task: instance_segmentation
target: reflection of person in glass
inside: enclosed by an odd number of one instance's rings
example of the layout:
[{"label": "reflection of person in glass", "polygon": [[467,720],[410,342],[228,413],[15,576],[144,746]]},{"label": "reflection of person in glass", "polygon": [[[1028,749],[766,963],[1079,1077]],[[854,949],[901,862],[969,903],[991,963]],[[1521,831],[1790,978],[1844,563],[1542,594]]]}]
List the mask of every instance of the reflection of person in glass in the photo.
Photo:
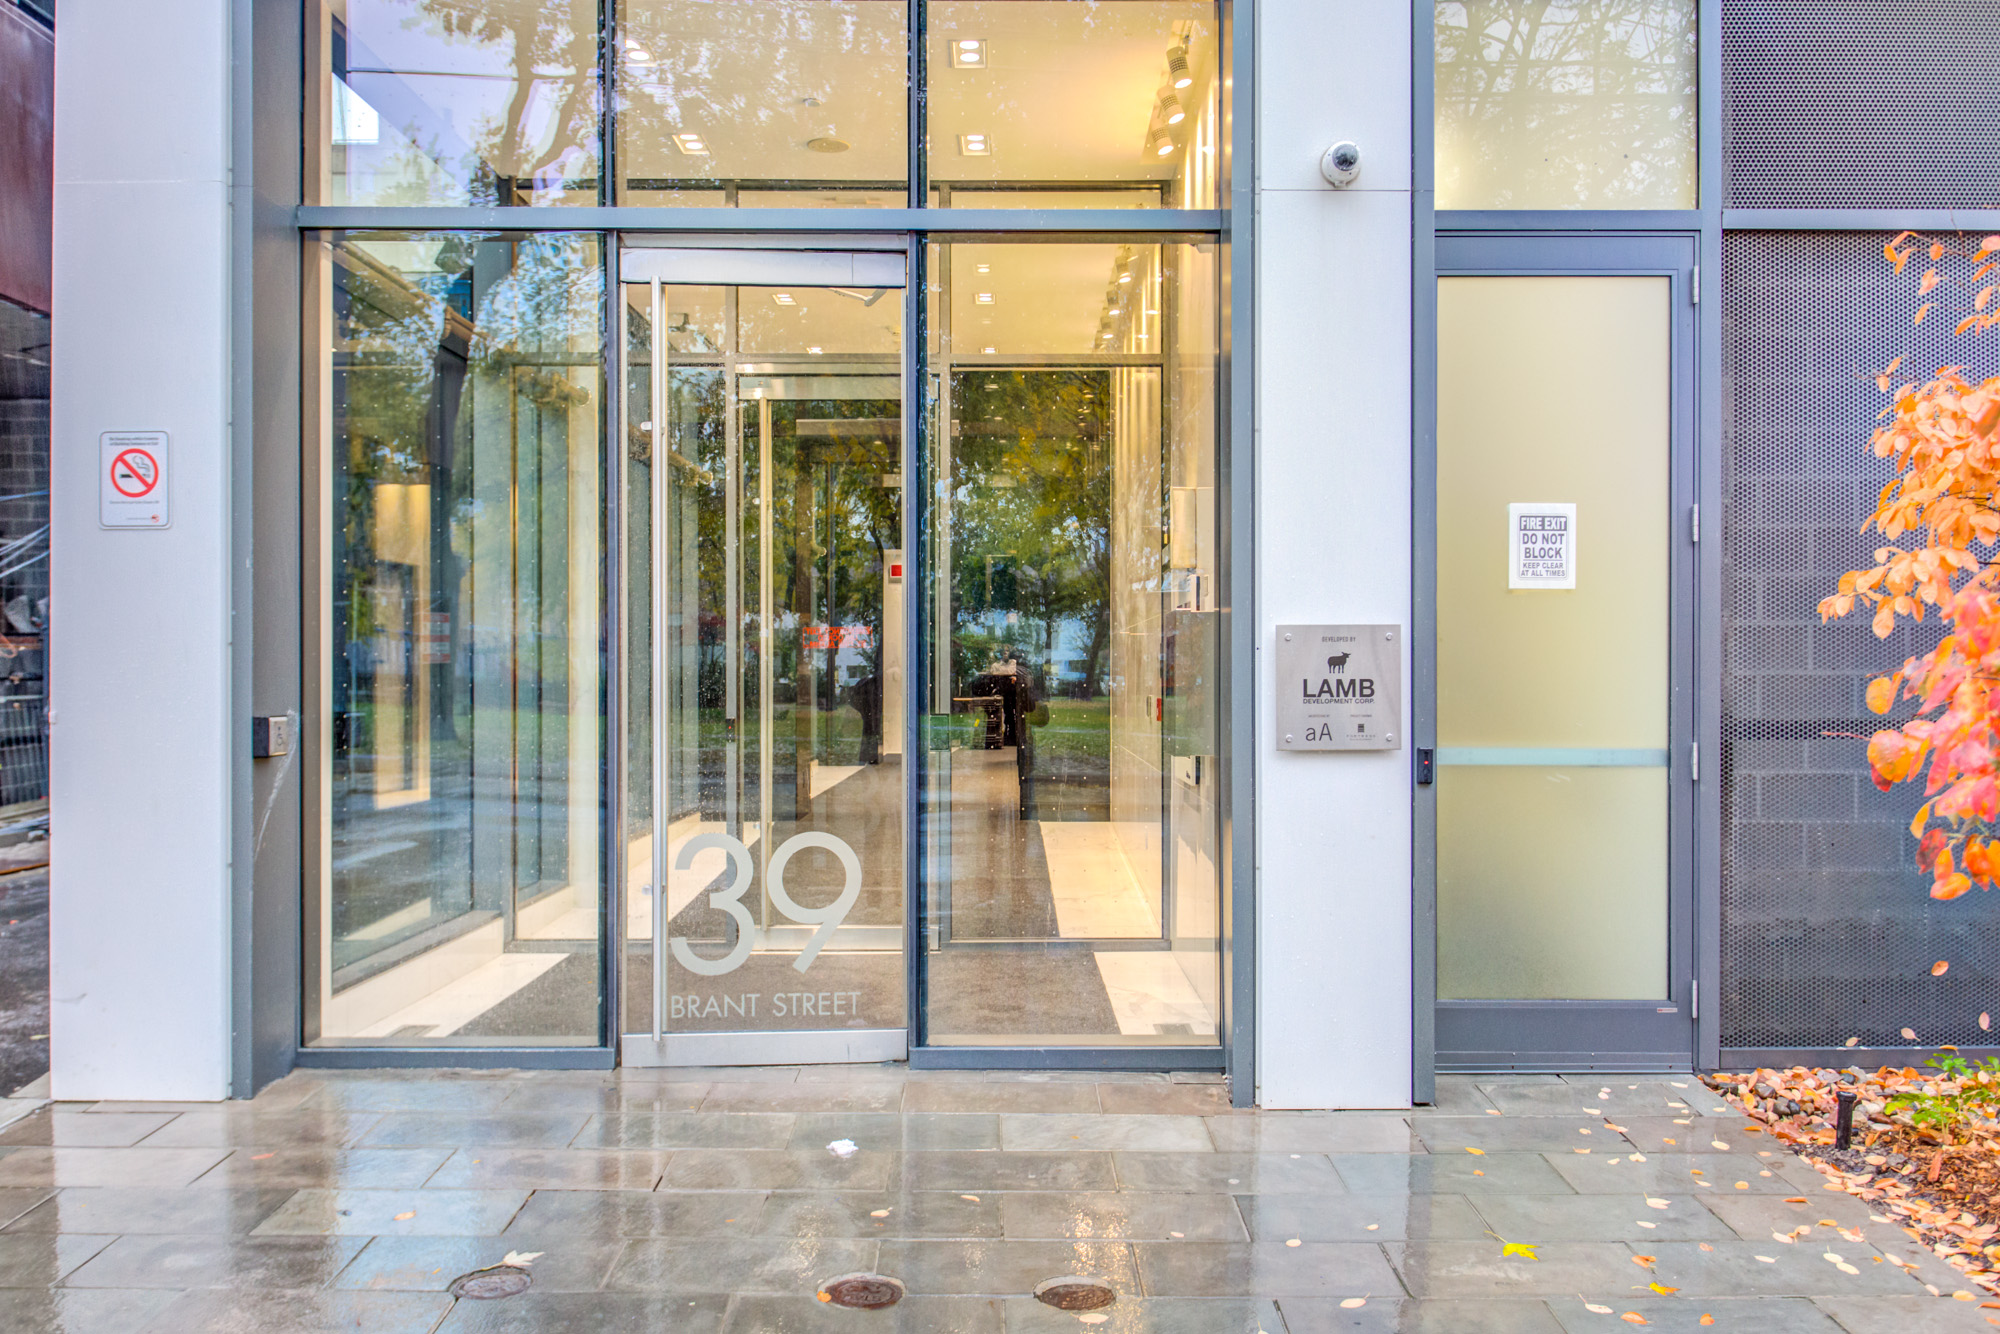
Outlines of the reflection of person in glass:
[{"label": "reflection of person in glass", "polygon": [[1033,728],[1048,722],[1048,710],[1039,697],[1037,682],[1012,649],[997,654],[995,661],[968,682],[965,693],[967,698],[997,698],[998,706],[986,706],[984,749],[1016,748],[1020,795],[1020,813],[1025,819],[1034,815],[1033,783],[1034,771]]},{"label": "reflection of person in glass", "polygon": [[861,732],[859,762],[865,765],[879,764],[882,751],[882,681],[878,674],[871,672],[850,686],[850,700],[860,716]]}]

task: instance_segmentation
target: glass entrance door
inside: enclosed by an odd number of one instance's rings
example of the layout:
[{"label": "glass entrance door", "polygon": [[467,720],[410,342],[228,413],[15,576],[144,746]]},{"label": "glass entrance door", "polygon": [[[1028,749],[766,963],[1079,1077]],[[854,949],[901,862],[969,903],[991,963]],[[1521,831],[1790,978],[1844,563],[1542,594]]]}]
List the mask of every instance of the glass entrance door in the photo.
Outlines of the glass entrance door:
[{"label": "glass entrance door", "polygon": [[906,1054],[903,457],[903,253],[631,249],[621,259],[626,335],[626,621],[628,780],[623,1060],[631,1064],[746,1064],[899,1059]]},{"label": "glass entrance door", "polygon": [[1691,241],[1675,238],[1461,238],[1439,239],[1435,574],[1434,826],[1437,904],[1437,1069],[1687,1068],[1693,1046],[1692,870],[1692,371]]}]

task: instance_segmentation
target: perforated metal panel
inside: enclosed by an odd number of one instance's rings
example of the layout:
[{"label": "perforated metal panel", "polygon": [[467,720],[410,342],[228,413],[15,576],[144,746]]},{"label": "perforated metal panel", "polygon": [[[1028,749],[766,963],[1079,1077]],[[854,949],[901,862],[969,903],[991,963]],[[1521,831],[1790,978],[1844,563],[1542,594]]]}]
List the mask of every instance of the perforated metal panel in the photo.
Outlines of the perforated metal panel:
[{"label": "perforated metal panel", "polygon": [[1990,0],[1723,0],[1724,203],[1736,207],[2000,207],[2000,157],[1992,152],[1992,127],[2000,116],[2000,5]]},{"label": "perforated metal panel", "polygon": [[[1925,1043],[1993,1043],[1976,1025],[1982,1008],[2000,1012],[2000,937],[1991,928],[1996,904],[1979,897],[1941,904],[1929,899],[1907,827],[1921,794],[1877,792],[1866,774],[1865,742],[1827,733],[1871,733],[1880,723],[1860,702],[1866,681],[1920,646],[1909,627],[1878,641],[1862,619],[1821,625],[1815,607],[1844,571],[1864,563],[1880,540],[1856,531],[1891,469],[1868,452],[1867,441],[1883,399],[1864,372],[1905,353],[1914,368],[1992,359],[1991,347],[1951,338],[1948,319],[1912,329],[1915,283],[1894,277],[1881,256],[1882,234],[1738,232],[1724,242],[1724,681],[1721,1042],[1724,1047],[1830,1047],[1859,1036],[1862,1046],[1903,1046],[1906,1025]],[[1928,971],[1939,958],[1952,964],[1941,979]]]}]

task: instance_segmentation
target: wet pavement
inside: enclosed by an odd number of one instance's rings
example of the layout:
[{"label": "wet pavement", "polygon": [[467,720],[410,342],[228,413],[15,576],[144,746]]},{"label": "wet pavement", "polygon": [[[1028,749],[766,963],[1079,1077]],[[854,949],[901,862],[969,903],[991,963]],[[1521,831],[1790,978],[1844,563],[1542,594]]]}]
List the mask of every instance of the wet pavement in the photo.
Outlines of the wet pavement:
[{"label": "wet pavement", "polygon": [[48,986],[48,919],[49,881],[46,869],[0,875],[0,1097],[7,1096],[38,1079],[48,1068],[48,1038],[50,1014]]},{"label": "wet pavement", "polygon": [[[1009,1334],[1074,1328],[1111,1334],[1320,1334],[1327,1331],[1535,1334],[1634,1328],[1804,1334],[1993,1330],[2000,1312],[1960,1298],[1951,1268],[1742,1121],[1691,1077],[1442,1078],[1437,1108],[1408,1113],[1237,1113],[1216,1076],[915,1072],[896,1066],[613,1072],[299,1072],[244,1104],[1,1104],[0,1209],[0,1332],[86,1331],[673,1331]],[[893,1276],[908,1293],[886,1310],[844,1310],[820,1298],[822,1284],[857,1272]],[[454,1298],[454,1278],[531,1253],[529,1290],[493,1301]],[[1117,1299],[1096,1311],[1060,1311],[1033,1298],[1038,1285],[1066,1275],[1101,1279]]]}]

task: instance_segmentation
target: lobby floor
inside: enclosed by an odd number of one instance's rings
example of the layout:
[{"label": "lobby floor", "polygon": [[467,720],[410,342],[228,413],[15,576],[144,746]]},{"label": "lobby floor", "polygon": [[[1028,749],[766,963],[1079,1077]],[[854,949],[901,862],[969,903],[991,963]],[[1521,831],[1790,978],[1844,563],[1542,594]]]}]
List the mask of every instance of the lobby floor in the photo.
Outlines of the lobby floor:
[{"label": "lobby floor", "polygon": [[[1952,1269],[1735,1116],[1691,1076],[1443,1078],[1437,1108],[1410,1113],[1236,1113],[1216,1076],[915,1072],[896,1066],[609,1072],[297,1072],[246,1104],[1,1104],[0,1231],[0,1332],[166,1331],[727,1331],[731,1334],[982,1334],[1073,1329],[1118,1334],[1321,1334],[1326,1331],[1529,1334],[1650,1328],[1807,1334],[1992,1330],[1996,1312],[1959,1298]],[[499,1301],[454,1300],[447,1284],[512,1252],[533,1253],[531,1290]],[[817,1299],[821,1283],[860,1270],[899,1278],[909,1295],[887,1311],[842,1310]],[[1034,1301],[1036,1284],[1066,1274],[1102,1278],[1118,1295],[1105,1310],[1071,1314]]]}]

